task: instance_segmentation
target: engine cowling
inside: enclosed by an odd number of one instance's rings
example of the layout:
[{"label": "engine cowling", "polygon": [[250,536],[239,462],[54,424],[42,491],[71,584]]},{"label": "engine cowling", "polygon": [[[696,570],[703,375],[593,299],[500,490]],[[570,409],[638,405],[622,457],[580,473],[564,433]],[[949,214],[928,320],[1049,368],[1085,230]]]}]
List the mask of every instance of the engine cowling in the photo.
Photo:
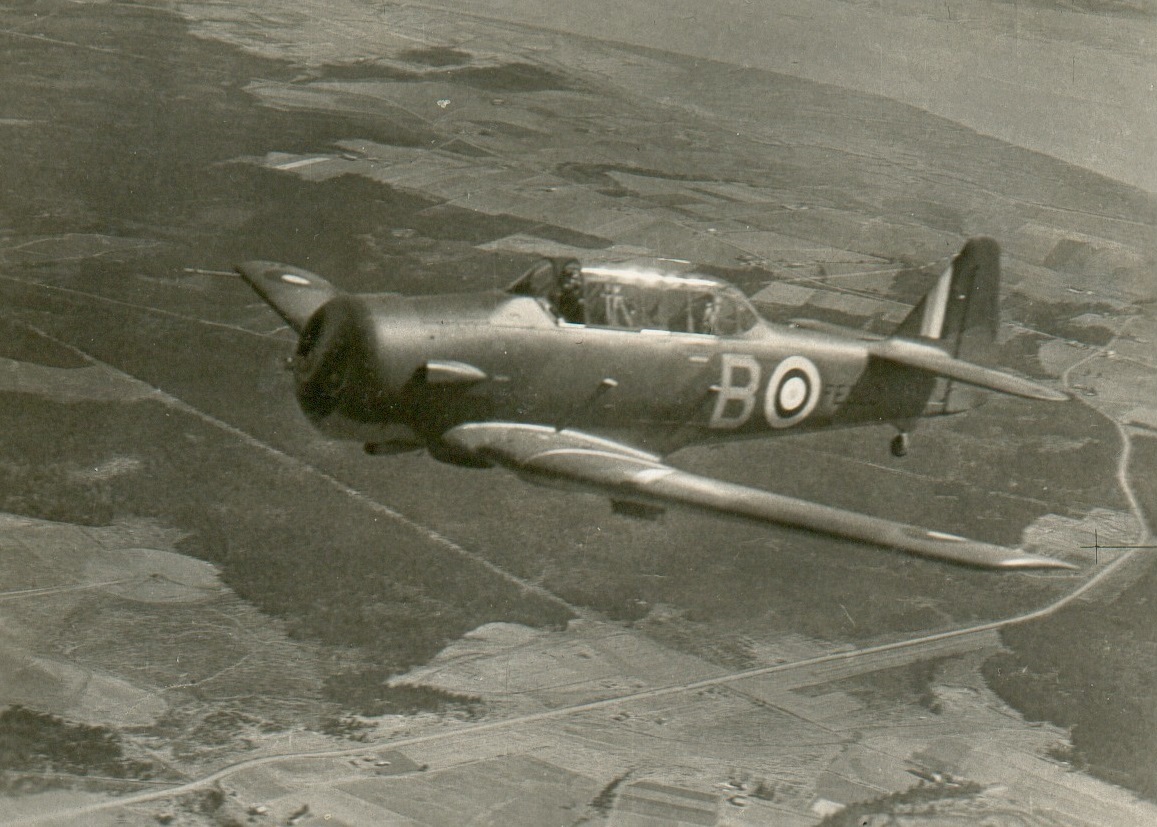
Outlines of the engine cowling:
[{"label": "engine cowling", "polygon": [[399,398],[401,386],[420,362],[416,355],[406,353],[404,348],[395,348],[385,335],[381,309],[367,296],[338,296],[319,308],[304,326],[293,363],[297,400],[303,412],[318,429],[332,436],[365,441],[385,441],[408,438],[411,434]]},{"label": "engine cowling", "polygon": [[357,336],[356,323],[344,302],[333,300],[324,305],[311,317],[301,335],[293,363],[297,399],[302,410],[315,425],[319,425],[340,407],[343,390],[354,378],[354,366],[350,365],[348,355],[355,349]]}]

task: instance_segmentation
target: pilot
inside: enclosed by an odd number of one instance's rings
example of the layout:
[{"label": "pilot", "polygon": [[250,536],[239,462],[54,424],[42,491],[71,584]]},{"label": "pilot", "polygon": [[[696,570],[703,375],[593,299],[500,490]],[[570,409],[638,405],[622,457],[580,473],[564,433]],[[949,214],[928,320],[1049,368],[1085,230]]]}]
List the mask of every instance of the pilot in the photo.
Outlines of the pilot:
[{"label": "pilot", "polygon": [[722,308],[720,299],[714,295],[710,295],[707,300],[703,315],[701,332],[714,335],[721,334]]},{"label": "pilot", "polygon": [[556,308],[559,316],[565,321],[570,323],[581,324],[585,322],[583,289],[581,265],[576,259],[569,259],[558,266],[556,302]]},{"label": "pilot", "polygon": [[711,294],[695,294],[690,297],[690,302],[685,314],[683,331],[694,333],[713,333],[712,322],[713,308],[713,300]]}]

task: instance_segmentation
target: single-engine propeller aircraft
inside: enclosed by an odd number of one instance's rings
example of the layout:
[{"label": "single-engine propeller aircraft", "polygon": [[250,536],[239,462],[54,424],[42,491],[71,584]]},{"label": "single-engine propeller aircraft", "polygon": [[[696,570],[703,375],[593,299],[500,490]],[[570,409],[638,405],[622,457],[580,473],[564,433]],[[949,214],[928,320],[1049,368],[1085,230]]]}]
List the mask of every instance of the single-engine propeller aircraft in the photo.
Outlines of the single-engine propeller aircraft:
[{"label": "single-engine propeller aircraft", "polygon": [[456,464],[505,467],[532,481],[608,495],[617,512],[651,518],[673,503],[819,532],[961,564],[1002,569],[1075,568],[1066,562],[696,475],[668,465],[662,457],[690,444],[884,422],[897,426],[893,454],[906,452],[909,432],[919,418],[957,413],[979,405],[982,388],[1039,400],[1065,400],[1066,394],[968,360],[993,342],[998,325],[999,247],[991,238],[970,239],[949,267],[892,335],[884,337],[804,319],[786,326],[764,321],[739,289],[715,278],[544,259],[503,290],[439,296],[350,295],[303,269],[261,260],[240,265],[237,271],[301,337],[292,363],[299,406],[316,427],[328,435],[360,441],[372,455],[426,448],[438,459]]}]

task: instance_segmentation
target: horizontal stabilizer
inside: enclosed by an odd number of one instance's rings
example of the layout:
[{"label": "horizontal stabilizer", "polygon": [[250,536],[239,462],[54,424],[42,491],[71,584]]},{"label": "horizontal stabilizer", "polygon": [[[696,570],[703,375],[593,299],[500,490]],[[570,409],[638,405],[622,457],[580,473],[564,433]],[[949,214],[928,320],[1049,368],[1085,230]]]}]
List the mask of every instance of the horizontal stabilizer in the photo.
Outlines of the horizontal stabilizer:
[{"label": "horizontal stabilizer", "polygon": [[296,332],[301,333],[307,322],[319,308],[340,293],[335,287],[324,279],[306,270],[288,265],[265,261],[251,261],[237,266],[236,270],[242,277]]},{"label": "horizontal stabilizer", "polygon": [[1073,569],[1072,565],[1059,560],[832,507],[685,472],[662,463],[658,458],[624,445],[579,432],[511,423],[471,423],[451,429],[443,439],[457,450],[551,484],[567,483],[642,507],[674,503],[844,538],[958,564],[995,569]]},{"label": "horizontal stabilizer", "polygon": [[1067,394],[1032,381],[1004,372],[954,358],[937,346],[899,337],[894,337],[868,345],[868,351],[872,356],[986,389],[1027,398],[1045,401],[1064,401],[1070,398]]}]

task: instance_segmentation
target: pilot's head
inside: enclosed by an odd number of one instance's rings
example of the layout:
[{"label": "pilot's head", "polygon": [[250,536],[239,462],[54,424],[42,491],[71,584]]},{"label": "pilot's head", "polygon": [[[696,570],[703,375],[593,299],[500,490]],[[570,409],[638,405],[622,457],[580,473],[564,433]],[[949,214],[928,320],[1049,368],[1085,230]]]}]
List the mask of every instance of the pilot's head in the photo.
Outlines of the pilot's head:
[{"label": "pilot's head", "polygon": [[559,281],[560,285],[575,285],[580,281],[582,269],[579,261],[575,259],[569,259],[562,263],[559,269]]}]

